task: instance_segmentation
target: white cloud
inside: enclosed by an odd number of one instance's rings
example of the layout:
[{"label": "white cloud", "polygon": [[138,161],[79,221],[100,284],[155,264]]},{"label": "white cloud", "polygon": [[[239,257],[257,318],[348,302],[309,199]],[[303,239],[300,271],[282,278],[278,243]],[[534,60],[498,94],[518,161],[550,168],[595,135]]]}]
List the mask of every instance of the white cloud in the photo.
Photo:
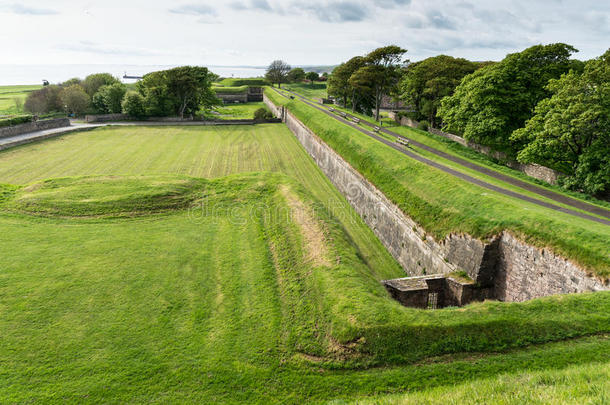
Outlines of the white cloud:
[{"label": "white cloud", "polygon": [[[553,0],[460,0],[311,0],[307,2],[295,0],[235,0],[224,2],[209,0],[111,0],[84,3],[73,0],[27,0],[3,4],[0,0],[0,38],[11,38],[3,43],[3,63],[89,63],[263,65],[274,59],[281,58],[292,64],[334,64],[367,52],[377,46],[394,43],[409,50],[407,58],[417,60],[441,53],[477,60],[500,59],[506,54],[539,43],[563,42],[571,44],[582,51],[576,56],[585,59],[599,55],[607,49],[610,30],[610,3],[592,0],[573,2]],[[32,29],[22,29],[29,24]]]}]

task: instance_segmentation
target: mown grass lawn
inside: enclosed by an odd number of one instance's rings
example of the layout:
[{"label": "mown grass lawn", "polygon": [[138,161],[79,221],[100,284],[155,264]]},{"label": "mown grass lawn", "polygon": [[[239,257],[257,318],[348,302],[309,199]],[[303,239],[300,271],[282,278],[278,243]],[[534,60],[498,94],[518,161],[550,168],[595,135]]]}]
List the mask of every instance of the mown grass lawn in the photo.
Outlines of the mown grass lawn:
[{"label": "mown grass lawn", "polygon": [[244,103],[228,104],[215,108],[215,111],[220,115],[211,115],[212,118],[227,120],[238,119],[254,119],[254,112],[261,108],[267,109],[263,102],[250,102],[248,103]]},{"label": "mown grass lawn", "polygon": [[0,115],[10,115],[23,113],[23,108],[17,108],[15,101],[15,99],[19,99],[22,106],[28,94],[33,91],[41,88],[43,86],[37,85],[15,85],[13,86],[0,86]]},{"label": "mown grass lawn", "polygon": [[309,98],[325,98],[328,96],[327,91],[327,83],[325,82],[320,83],[316,82],[312,84],[310,83],[295,83],[283,84],[282,88],[297,92]]},{"label": "mown grass lawn", "polygon": [[[424,311],[402,307],[388,296],[378,280],[401,275],[400,269],[364,224],[358,219],[283,125],[263,125],[252,127],[114,127],[71,135],[0,152],[0,179],[0,195],[0,402],[154,403],[298,403],[356,399],[380,395],[438,389],[460,398],[453,385],[511,374],[560,371],[567,367],[609,367],[610,293],[600,293],[552,297],[516,304],[485,302],[458,309]],[[580,398],[595,400],[600,395],[593,391]],[[568,339],[576,339],[525,348],[529,345]]]}]

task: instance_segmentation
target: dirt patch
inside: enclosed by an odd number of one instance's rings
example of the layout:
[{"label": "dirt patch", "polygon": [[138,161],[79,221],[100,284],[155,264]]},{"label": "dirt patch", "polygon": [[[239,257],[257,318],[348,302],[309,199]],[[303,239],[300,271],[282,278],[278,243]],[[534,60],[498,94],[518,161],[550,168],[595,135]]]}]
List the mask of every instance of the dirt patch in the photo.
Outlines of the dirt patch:
[{"label": "dirt patch", "polygon": [[291,219],[299,225],[305,242],[306,259],[315,266],[322,266],[331,267],[331,262],[328,258],[328,250],[323,230],[319,223],[315,220],[310,207],[308,207],[284,185],[279,187],[291,210]]}]

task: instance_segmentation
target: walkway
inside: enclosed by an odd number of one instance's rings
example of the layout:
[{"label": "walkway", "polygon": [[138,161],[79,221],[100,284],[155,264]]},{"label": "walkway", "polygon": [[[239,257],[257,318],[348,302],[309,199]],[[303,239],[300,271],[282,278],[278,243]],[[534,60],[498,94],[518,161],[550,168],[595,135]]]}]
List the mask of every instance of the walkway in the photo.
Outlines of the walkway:
[{"label": "walkway", "polygon": [[[410,151],[395,143],[366,130],[352,120],[353,116],[346,114],[345,118],[340,117],[325,108],[319,106],[301,95],[288,90],[284,90],[297,97],[306,104],[345,124],[390,147],[418,161],[436,168],[461,179],[499,193],[567,214],[604,224],[610,225],[610,220],[597,217],[553,204],[495,185],[463,173]],[[466,167],[472,169],[496,179],[519,187],[523,189],[550,199],[556,202],[571,206],[593,214],[610,218],[610,211],[587,203],[508,176],[433,148],[410,139],[411,144],[421,148]],[[403,136],[381,127],[380,132],[396,137]],[[374,125],[361,119],[360,123],[372,128]],[[283,93],[273,88],[279,94],[286,97]]]}]

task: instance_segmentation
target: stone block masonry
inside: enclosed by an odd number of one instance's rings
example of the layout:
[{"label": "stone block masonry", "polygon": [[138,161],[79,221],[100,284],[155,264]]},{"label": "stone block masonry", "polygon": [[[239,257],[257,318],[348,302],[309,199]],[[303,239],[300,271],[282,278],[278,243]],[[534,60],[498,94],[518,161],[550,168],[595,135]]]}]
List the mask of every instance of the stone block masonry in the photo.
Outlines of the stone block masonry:
[{"label": "stone block masonry", "polygon": [[409,276],[428,274],[448,274],[462,269],[477,283],[485,287],[493,287],[499,300],[520,301],[553,294],[603,290],[609,288],[603,282],[587,275],[585,271],[574,264],[556,255],[548,249],[540,249],[522,242],[505,232],[489,240],[479,240],[468,235],[451,234],[441,241],[437,241],[426,233],[418,224],[406,215],[379,190],[283,106],[276,106],[266,96],[263,101],[277,117],[281,118],[320,168],[372,230]]},{"label": "stone block masonry", "polygon": [[28,133],[70,126],[70,120],[67,118],[58,118],[54,119],[35,121],[31,122],[7,127],[0,128],[0,138],[6,138]]}]

